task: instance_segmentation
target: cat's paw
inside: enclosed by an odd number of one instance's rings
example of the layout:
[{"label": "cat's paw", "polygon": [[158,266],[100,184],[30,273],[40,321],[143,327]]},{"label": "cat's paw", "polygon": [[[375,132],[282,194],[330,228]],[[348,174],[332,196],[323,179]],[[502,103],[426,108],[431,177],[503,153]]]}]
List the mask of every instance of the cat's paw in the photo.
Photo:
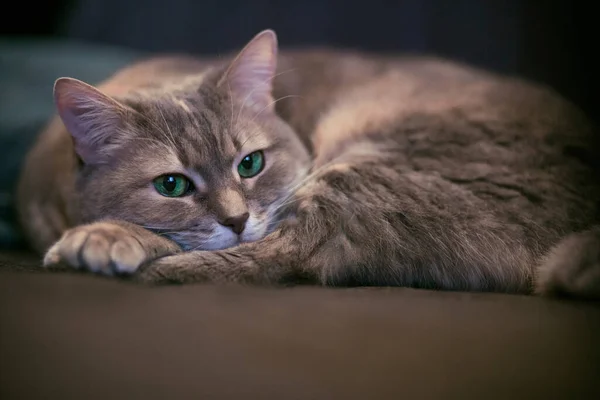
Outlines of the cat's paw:
[{"label": "cat's paw", "polygon": [[569,236],[559,243],[548,255],[538,270],[538,276],[536,284],[536,293],[546,295],[564,295],[572,297],[592,299],[600,299],[600,228],[587,231]]},{"label": "cat's paw", "polygon": [[107,275],[128,274],[135,272],[140,265],[149,259],[149,255],[142,245],[135,232],[123,226],[107,222],[99,222],[88,225],[81,226],[68,230],[57,243],[52,246],[45,255],[43,264],[47,267],[65,265],[78,269],[84,269]]}]

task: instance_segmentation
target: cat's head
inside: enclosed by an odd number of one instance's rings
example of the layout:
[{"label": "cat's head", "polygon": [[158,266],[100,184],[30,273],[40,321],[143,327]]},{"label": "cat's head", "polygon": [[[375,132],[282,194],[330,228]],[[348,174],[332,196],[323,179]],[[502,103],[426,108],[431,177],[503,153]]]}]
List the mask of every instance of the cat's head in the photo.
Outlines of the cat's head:
[{"label": "cat's head", "polygon": [[55,85],[55,101],[60,117],[73,138],[75,150],[82,162],[77,184],[82,222],[104,218],[121,219],[141,225],[170,237],[186,249],[208,250],[230,247],[242,242],[260,240],[279,223],[279,211],[288,199],[293,187],[301,181],[309,168],[309,155],[290,127],[275,114],[272,89],[277,59],[277,40],[273,31],[265,31],[255,36],[228,66],[163,88],[138,92],[119,98],[112,98],[86,83],[70,78],[60,78]]}]

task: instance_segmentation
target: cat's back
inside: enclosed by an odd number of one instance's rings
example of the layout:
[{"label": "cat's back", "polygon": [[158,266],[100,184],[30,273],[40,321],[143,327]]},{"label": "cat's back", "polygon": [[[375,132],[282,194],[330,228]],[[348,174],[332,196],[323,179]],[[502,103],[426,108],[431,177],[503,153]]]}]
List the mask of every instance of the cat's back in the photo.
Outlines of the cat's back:
[{"label": "cat's back", "polygon": [[[379,129],[389,131],[392,125],[398,128],[416,119],[443,119],[459,137],[462,131],[465,140],[469,138],[468,126],[486,129],[490,140],[511,142],[511,138],[538,145],[541,151],[549,143],[585,143],[590,150],[594,150],[595,126],[578,108],[550,87],[516,77],[501,74],[458,62],[437,57],[416,55],[404,56],[345,51],[312,50],[284,53],[281,58],[279,75],[275,86],[277,98],[297,94],[297,98],[287,99],[277,104],[279,112],[294,125],[302,125],[296,121],[307,120],[313,122],[312,134],[340,138],[360,133],[372,133]],[[437,134],[438,139],[446,135]]]},{"label": "cat's back", "polygon": [[281,106],[283,111],[286,104],[305,103],[319,104],[320,112],[312,112],[321,115],[339,105],[348,105],[352,102],[359,103],[363,106],[368,103],[393,104],[405,111],[419,110],[430,111],[464,108],[470,112],[480,109],[494,110],[503,109],[513,113],[512,118],[527,118],[532,120],[543,114],[559,115],[569,118],[584,118],[579,110],[551,88],[534,82],[498,73],[464,63],[433,56],[385,54],[343,50],[319,49],[285,51],[280,56],[278,72],[275,83],[275,95],[280,96],[298,94],[299,98],[284,102]]},{"label": "cat's back", "polygon": [[[525,226],[531,226],[534,232],[555,232],[558,226],[575,230],[582,229],[599,220],[600,188],[600,148],[596,126],[575,106],[550,87],[514,77],[503,75],[455,62],[429,57],[365,56],[343,56],[331,61],[331,78],[336,65],[355,71],[371,69],[367,76],[332,89],[329,100],[316,121],[312,135],[316,168],[327,164],[351,150],[361,154],[367,149],[373,149],[373,160],[395,166],[396,171],[443,181],[458,190],[471,192],[475,201],[482,201],[504,219]],[[424,188],[428,187],[428,178],[422,182]],[[544,226],[544,231],[532,226]]]}]

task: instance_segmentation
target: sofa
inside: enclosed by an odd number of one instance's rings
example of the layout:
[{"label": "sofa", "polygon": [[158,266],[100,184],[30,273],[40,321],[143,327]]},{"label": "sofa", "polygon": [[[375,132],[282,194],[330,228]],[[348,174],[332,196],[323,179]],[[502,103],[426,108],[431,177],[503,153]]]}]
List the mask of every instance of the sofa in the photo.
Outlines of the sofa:
[{"label": "sofa", "polygon": [[401,288],[319,288],[315,287],[265,288],[231,285],[195,285],[151,287],[79,273],[49,273],[39,268],[38,258],[27,254],[0,252],[0,399],[10,399],[429,399],[600,399],[600,303],[504,294],[444,292]]}]

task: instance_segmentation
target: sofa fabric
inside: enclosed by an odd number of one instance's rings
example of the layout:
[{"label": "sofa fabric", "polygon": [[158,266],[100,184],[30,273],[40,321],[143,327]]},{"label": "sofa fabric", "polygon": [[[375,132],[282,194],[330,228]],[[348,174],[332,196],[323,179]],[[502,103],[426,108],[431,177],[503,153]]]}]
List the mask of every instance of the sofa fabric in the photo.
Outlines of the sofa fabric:
[{"label": "sofa fabric", "polygon": [[151,287],[78,273],[44,273],[37,269],[37,259],[23,254],[0,254],[0,397],[4,399],[354,399],[600,399],[600,304],[501,294],[456,293],[396,288],[329,289],[310,287],[281,288],[199,285]]}]

